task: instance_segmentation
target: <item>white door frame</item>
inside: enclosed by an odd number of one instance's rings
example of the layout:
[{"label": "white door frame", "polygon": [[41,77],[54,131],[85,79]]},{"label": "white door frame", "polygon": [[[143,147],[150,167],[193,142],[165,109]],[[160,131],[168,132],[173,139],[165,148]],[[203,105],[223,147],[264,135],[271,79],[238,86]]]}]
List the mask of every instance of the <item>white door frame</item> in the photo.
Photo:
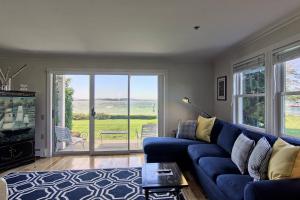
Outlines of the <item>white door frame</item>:
[{"label": "white door frame", "polygon": [[[166,126],[166,107],[167,109],[165,98],[166,98],[167,84],[167,70],[128,70],[120,69],[122,70],[113,69],[115,70],[107,69],[92,69],[84,70],[80,69],[60,68],[52,68],[47,70],[47,129],[46,148],[44,148],[43,156],[62,155],[70,155],[89,154],[93,155],[102,154],[125,154],[138,152],[142,152],[142,150],[130,150],[130,148],[126,151],[116,151],[94,152],[94,120],[92,119],[91,110],[94,104],[94,76],[98,74],[101,75],[128,75],[128,95],[130,95],[130,76],[139,75],[158,75],[158,130],[159,136],[165,136]],[[58,74],[83,75],[90,75],[90,120],[89,127],[90,135],[89,133],[90,144],[89,151],[84,151],[56,152],[53,148],[52,139],[53,129],[53,122],[52,118],[53,114],[53,109],[52,105],[53,101],[53,89],[52,91],[53,83],[53,76]],[[130,128],[130,118],[128,121],[128,128]],[[128,110],[130,114],[130,106],[128,103]],[[130,145],[130,141],[128,139],[128,148]]]}]

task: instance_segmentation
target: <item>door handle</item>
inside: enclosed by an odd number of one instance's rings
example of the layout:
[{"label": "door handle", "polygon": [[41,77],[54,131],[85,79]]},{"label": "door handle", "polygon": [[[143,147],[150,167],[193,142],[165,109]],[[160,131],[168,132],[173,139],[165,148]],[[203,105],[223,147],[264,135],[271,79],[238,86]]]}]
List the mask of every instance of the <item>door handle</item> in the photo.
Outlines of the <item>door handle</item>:
[{"label": "door handle", "polygon": [[91,109],[91,115],[94,119],[96,114],[94,107]]}]

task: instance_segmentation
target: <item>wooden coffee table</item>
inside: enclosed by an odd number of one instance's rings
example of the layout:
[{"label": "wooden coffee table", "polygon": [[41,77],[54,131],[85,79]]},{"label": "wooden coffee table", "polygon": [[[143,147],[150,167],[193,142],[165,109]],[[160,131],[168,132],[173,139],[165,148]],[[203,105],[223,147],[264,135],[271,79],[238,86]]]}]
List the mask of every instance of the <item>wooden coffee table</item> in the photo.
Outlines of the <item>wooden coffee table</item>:
[{"label": "wooden coffee table", "polygon": [[145,193],[145,199],[148,200],[149,198],[149,193],[164,193],[169,192],[174,194],[177,198],[177,200],[180,200],[180,190],[183,188],[188,186],[188,184],[184,176],[180,170],[176,163],[147,163],[143,165],[142,170],[142,188],[144,189]]}]

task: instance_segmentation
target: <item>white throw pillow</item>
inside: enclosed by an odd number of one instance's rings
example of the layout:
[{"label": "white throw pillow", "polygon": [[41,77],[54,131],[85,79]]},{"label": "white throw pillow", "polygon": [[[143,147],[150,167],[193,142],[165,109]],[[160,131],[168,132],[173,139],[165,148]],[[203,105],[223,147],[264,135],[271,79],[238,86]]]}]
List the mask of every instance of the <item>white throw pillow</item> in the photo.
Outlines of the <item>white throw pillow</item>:
[{"label": "white throw pillow", "polygon": [[240,170],[241,174],[245,174],[247,170],[247,166],[249,157],[255,145],[255,141],[250,139],[247,137],[242,133],[243,134],[240,134],[236,140],[232,149],[231,158],[231,159],[235,164],[238,168]]}]

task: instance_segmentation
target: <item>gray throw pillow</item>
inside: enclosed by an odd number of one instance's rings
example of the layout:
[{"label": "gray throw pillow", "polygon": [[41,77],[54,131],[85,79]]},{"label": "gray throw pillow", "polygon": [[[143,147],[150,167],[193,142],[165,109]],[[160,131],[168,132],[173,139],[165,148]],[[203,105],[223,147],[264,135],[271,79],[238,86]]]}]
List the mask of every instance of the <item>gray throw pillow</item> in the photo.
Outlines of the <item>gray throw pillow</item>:
[{"label": "gray throw pillow", "polygon": [[250,176],[254,178],[255,181],[259,180],[263,180],[267,178],[267,174],[269,161],[272,153],[272,148],[271,146],[265,137],[262,137],[257,143],[250,156],[248,164],[248,171]]},{"label": "gray throw pillow", "polygon": [[247,165],[249,157],[255,145],[255,141],[250,139],[243,134],[240,134],[236,140],[232,149],[231,158],[231,159],[235,164],[238,168],[241,173],[241,174],[245,174],[247,170]]},{"label": "gray throw pillow", "polygon": [[188,120],[184,122],[179,122],[178,127],[176,138],[186,139],[190,139],[194,140],[196,138],[196,134],[197,122],[196,120]]}]

